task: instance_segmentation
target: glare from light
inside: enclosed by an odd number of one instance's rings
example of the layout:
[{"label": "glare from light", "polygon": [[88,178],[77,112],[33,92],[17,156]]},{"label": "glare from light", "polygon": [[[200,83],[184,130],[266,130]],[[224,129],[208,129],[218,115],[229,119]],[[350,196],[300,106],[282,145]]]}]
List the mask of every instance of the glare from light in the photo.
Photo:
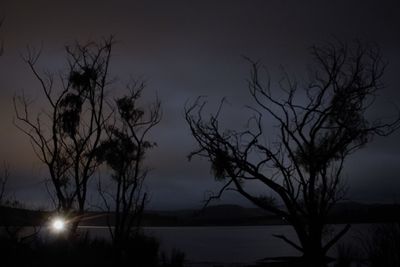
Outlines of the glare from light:
[{"label": "glare from light", "polygon": [[66,223],[64,219],[60,218],[56,218],[52,220],[51,226],[52,230],[57,233],[64,231],[66,227]]}]

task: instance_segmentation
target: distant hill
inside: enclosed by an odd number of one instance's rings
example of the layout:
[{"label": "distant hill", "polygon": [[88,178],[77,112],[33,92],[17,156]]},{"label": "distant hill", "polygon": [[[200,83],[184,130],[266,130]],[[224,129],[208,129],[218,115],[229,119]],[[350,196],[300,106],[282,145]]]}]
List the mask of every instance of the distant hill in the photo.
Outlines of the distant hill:
[{"label": "distant hill", "polygon": [[[217,205],[215,206],[210,206],[202,210],[195,210],[155,211],[147,211],[143,216],[143,225],[148,226],[206,226],[229,225],[262,225],[283,224],[287,223],[280,218],[266,211],[256,208],[246,208],[236,205]],[[364,204],[353,202],[337,203],[327,220],[331,223],[371,223],[400,221],[400,205],[392,204]],[[46,211],[36,211],[18,208],[0,207],[0,225],[44,225],[54,213]],[[106,226],[108,214],[99,212],[88,212],[82,220],[81,225],[90,226]]]},{"label": "distant hill", "polygon": [[0,226],[33,226],[40,225],[44,224],[47,219],[50,215],[50,212],[37,211],[33,210],[26,209],[20,208],[15,208],[4,206],[0,206]]},{"label": "distant hill", "polygon": [[[272,214],[257,208],[245,208],[238,205],[217,205],[215,206],[210,206],[202,210],[189,210],[167,211],[153,211],[150,213],[163,217],[173,218],[173,222],[178,225],[194,226],[195,225],[207,226],[216,225],[253,225],[276,224],[282,224],[282,221]],[[144,218],[144,222],[150,225],[157,225],[157,221],[145,220],[149,217],[145,216]]]}]

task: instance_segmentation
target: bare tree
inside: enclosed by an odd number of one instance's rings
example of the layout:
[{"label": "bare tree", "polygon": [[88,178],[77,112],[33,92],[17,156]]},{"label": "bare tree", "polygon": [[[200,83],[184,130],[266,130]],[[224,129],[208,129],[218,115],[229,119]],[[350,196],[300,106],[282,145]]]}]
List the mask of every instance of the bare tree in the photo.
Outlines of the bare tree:
[{"label": "bare tree", "polygon": [[[399,127],[399,118],[388,124],[379,120],[370,121],[367,117],[367,113],[374,101],[376,92],[383,87],[383,75],[385,67],[378,48],[358,43],[350,47],[344,44],[331,43],[325,45],[312,47],[311,52],[315,63],[310,83],[303,87],[286,75],[283,81],[279,85],[284,98],[274,96],[269,77],[265,84],[260,77],[260,64],[251,61],[252,70],[249,82],[249,91],[256,104],[252,109],[256,115],[249,120],[249,127],[243,131],[223,130],[220,126],[219,111],[205,120],[202,116],[205,103],[199,99],[192,105],[185,108],[186,120],[199,147],[189,158],[195,155],[209,159],[216,178],[225,183],[218,194],[211,196],[209,200],[220,197],[227,189],[235,190],[256,205],[283,218],[295,228],[300,245],[282,235],[275,235],[303,253],[303,258],[311,266],[322,266],[327,252],[350,228],[349,224],[328,240],[322,239],[327,222],[327,216],[333,205],[343,196],[342,175],[344,164],[349,155],[361,148],[371,141],[373,136],[387,136]],[[265,117],[274,121],[278,132],[275,142],[269,143],[265,142],[267,130],[262,128]],[[255,180],[272,191],[273,195],[256,195],[245,186]],[[280,198],[283,208],[275,199],[276,195]]]},{"label": "bare tree", "polygon": [[0,171],[0,206],[7,204],[8,204],[8,200],[7,202],[6,197],[5,193],[6,191],[6,186],[10,175],[9,168],[9,166],[5,163],[4,163],[2,168]]},{"label": "bare tree", "polygon": [[[5,197],[4,193],[5,194],[6,185],[9,178],[9,166],[5,163],[3,163],[3,167],[1,171],[0,182],[0,205],[3,205],[4,203]],[[0,40],[0,56],[2,56],[4,51],[4,47],[3,40]],[[2,19],[4,18],[0,19],[0,28],[2,27],[4,19]]]},{"label": "bare tree", "polygon": [[[4,52],[4,42],[1,38],[0,40],[0,56],[2,56]],[[1,18],[0,21],[0,28],[3,26],[4,18]]]},{"label": "bare tree", "polygon": [[[41,73],[37,69],[37,62],[40,56],[40,52],[29,49],[24,60],[40,84],[44,99],[48,105],[41,112],[35,113],[30,106],[31,102],[23,95],[14,98],[14,103],[16,118],[15,125],[29,137],[35,153],[39,160],[47,166],[57,202],[57,209],[68,214],[78,212],[78,216],[84,213],[88,187],[88,182],[98,167],[95,157],[95,151],[100,144],[104,135],[105,123],[112,112],[106,104],[105,90],[109,83],[109,67],[113,41],[113,37],[97,43],[93,42],[66,47],[67,59],[67,70],[57,76],[48,72]],[[79,220],[77,218],[75,226]]]},{"label": "bare tree", "polygon": [[118,111],[114,123],[107,128],[108,139],[102,142],[97,151],[97,157],[100,162],[104,162],[112,171],[112,179],[113,185],[107,191],[99,182],[99,190],[104,203],[109,211],[113,210],[113,216],[114,228],[109,227],[114,244],[118,247],[122,248],[129,238],[136,233],[139,228],[142,214],[147,200],[147,194],[143,188],[148,169],[143,166],[143,161],[147,150],[157,144],[147,141],[147,136],[150,130],[160,122],[161,116],[160,103],[158,99],[146,109],[140,106],[139,102],[142,92],[145,87],[143,83],[139,84],[135,83],[129,88],[130,94],[115,100]]}]

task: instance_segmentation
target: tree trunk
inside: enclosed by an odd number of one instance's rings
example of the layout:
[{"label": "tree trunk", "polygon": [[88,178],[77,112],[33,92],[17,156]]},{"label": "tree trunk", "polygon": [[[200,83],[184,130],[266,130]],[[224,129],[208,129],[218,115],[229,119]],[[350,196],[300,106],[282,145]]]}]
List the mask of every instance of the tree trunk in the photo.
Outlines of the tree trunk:
[{"label": "tree trunk", "polygon": [[82,211],[78,211],[76,214],[72,213],[73,215],[72,223],[70,228],[69,231],[69,237],[70,239],[74,239],[78,237],[79,235],[78,231],[77,231],[83,215],[84,215],[84,212]]},{"label": "tree trunk", "polygon": [[310,237],[308,241],[308,243],[303,245],[304,251],[303,255],[303,259],[307,265],[307,266],[312,267],[321,267],[326,266],[326,256],[322,247],[321,242],[321,241],[316,238]]},{"label": "tree trunk", "polygon": [[304,226],[309,228],[308,229],[307,233],[303,241],[300,241],[303,248],[303,257],[302,255],[303,260],[306,264],[306,266],[313,267],[321,267],[326,266],[327,260],[324,249],[322,243],[322,232],[323,226],[314,222],[312,222]]}]

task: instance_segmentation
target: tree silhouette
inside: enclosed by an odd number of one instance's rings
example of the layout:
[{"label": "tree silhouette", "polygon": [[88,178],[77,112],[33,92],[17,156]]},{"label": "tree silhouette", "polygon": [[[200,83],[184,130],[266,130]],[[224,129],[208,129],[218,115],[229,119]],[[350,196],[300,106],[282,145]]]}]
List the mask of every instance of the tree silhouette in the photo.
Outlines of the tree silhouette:
[{"label": "tree silhouette", "polygon": [[160,102],[158,99],[146,109],[141,106],[139,102],[142,92],[145,87],[143,83],[134,83],[129,89],[129,94],[115,100],[117,108],[117,115],[113,123],[108,126],[106,130],[108,138],[101,143],[96,152],[97,160],[101,163],[106,163],[108,167],[112,170],[112,179],[113,183],[107,190],[99,182],[99,191],[106,207],[109,211],[113,210],[114,223],[113,228],[109,227],[114,245],[118,248],[122,249],[129,239],[134,236],[140,226],[141,216],[148,198],[143,186],[148,170],[143,166],[143,162],[146,152],[157,144],[147,141],[148,132],[159,123],[161,118]]},{"label": "tree silhouette", "polygon": [[[1,38],[0,40],[0,56],[2,56],[4,52],[4,42]],[[3,26],[4,18],[1,18],[0,21],[0,28]]]},{"label": "tree silhouette", "polygon": [[[105,124],[112,112],[106,104],[105,90],[110,81],[108,76],[113,37],[97,43],[93,42],[66,47],[68,65],[66,71],[58,76],[59,80],[56,83],[54,74],[47,72],[42,73],[38,71],[36,65],[41,53],[29,48],[24,60],[40,84],[44,99],[47,104],[43,112],[34,113],[30,108],[30,101],[23,95],[14,98],[14,103],[16,118],[15,125],[29,137],[36,156],[47,166],[52,186],[55,192],[57,209],[65,213],[76,212],[80,215],[84,213],[88,187],[88,182],[98,167],[94,152],[101,143],[104,136]],[[77,218],[75,226],[79,220]]]},{"label": "tree silhouette", "polygon": [[0,206],[2,206],[8,204],[8,200],[6,198],[6,194],[5,196],[6,191],[6,187],[10,174],[9,170],[9,166],[5,163],[3,163],[3,165],[1,169],[0,170]]},{"label": "tree silhouette", "polygon": [[[225,182],[219,193],[207,199],[219,198],[227,189],[235,190],[257,206],[278,215],[293,226],[299,240],[300,245],[282,235],[275,235],[303,253],[303,258],[309,266],[321,266],[325,260],[326,253],[349,229],[349,224],[328,240],[324,240],[323,234],[326,229],[327,216],[332,207],[344,194],[341,181],[344,164],[349,155],[361,148],[371,141],[373,136],[387,136],[399,127],[399,118],[388,124],[379,120],[368,120],[367,113],[374,101],[376,92],[383,87],[383,75],[385,68],[379,49],[373,46],[366,46],[359,43],[349,46],[339,43],[332,43],[312,47],[311,54],[314,60],[314,68],[311,72],[311,82],[303,87],[287,76],[278,84],[284,96],[274,96],[269,77],[265,84],[260,77],[260,63],[251,61],[251,75],[248,82],[250,94],[256,105],[252,108],[255,114],[248,122],[248,128],[243,131],[225,130],[221,128],[219,115],[223,102],[216,114],[204,119],[202,114],[206,103],[201,98],[185,109],[186,119],[192,134],[200,147],[188,157],[199,156],[209,159],[216,179]],[[263,128],[264,117],[270,118],[274,121],[278,131],[275,142],[270,143],[265,142],[268,129]],[[272,195],[255,195],[245,185],[255,181],[273,191]],[[275,199],[276,195],[280,198],[283,208]]]},{"label": "tree silhouette", "polygon": [[[4,203],[5,191],[7,182],[9,178],[9,169],[8,165],[4,163],[2,168],[0,172],[1,172],[0,179],[0,205],[3,205]],[[3,41],[1,39],[0,48],[0,57],[3,55],[4,49]],[[0,19],[0,28],[2,27],[3,23],[3,19]]]}]

